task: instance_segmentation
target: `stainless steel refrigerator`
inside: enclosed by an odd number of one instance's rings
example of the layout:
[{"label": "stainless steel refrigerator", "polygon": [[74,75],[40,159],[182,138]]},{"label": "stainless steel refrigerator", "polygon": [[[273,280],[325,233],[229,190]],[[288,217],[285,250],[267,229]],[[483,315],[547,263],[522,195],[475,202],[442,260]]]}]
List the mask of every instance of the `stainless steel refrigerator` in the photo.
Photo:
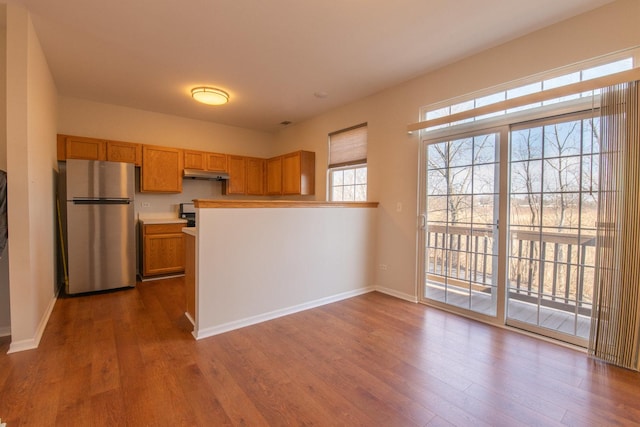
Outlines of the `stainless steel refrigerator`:
[{"label": "stainless steel refrigerator", "polygon": [[66,197],[66,222],[68,274],[67,294],[73,294],[135,286],[136,273],[134,197],[135,177],[133,164],[114,162],[68,159],[65,166]]}]

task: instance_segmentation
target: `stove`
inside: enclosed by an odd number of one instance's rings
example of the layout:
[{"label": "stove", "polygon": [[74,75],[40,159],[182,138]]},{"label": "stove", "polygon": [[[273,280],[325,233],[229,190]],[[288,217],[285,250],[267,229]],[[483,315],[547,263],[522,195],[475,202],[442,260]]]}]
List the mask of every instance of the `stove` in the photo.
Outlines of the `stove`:
[{"label": "stove", "polygon": [[187,220],[187,227],[196,227],[196,214],[195,209],[193,203],[181,203],[179,210],[179,218]]}]

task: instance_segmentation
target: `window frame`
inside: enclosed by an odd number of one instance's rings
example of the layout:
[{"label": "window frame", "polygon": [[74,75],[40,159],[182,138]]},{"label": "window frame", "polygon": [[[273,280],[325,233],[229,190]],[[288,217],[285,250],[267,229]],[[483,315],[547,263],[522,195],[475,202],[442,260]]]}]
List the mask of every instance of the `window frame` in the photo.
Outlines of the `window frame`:
[{"label": "window frame", "polygon": [[[344,199],[340,200],[334,200],[333,195],[334,184],[333,181],[333,172],[339,171],[354,170],[354,174],[356,169],[367,169],[366,175],[367,179],[364,184],[357,184],[355,178],[353,184],[348,185],[349,186],[354,188],[354,202],[366,202],[368,199],[368,174],[367,163],[359,163],[361,164],[351,165],[339,166],[332,168],[328,168],[328,201],[345,202]],[[355,189],[359,185],[365,185],[365,200],[355,200],[355,196],[356,192]],[[342,184],[340,186],[344,188],[346,185]],[[352,201],[348,200],[347,202]]]},{"label": "window frame", "polygon": [[[355,200],[356,191],[355,190],[358,185],[364,185],[362,184],[357,184],[354,176],[354,183],[349,185],[354,188],[354,202],[366,202],[368,199],[368,169],[367,156],[350,161],[337,163],[333,166],[331,165],[332,141],[331,142],[332,137],[348,132],[364,128],[367,133],[367,139],[365,142],[365,147],[368,142],[368,123],[364,122],[353,126],[329,133],[327,141],[328,148],[327,165],[327,187],[326,196],[328,201],[335,202],[345,202],[344,197],[340,200],[334,200],[333,191],[335,186],[334,181],[333,172],[340,171],[354,170],[354,174],[357,169],[365,169],[366,171],[364,187],[365,186],[365,200]],[[340,184],[341,187],[347,187],[343,184]]]},{"label": "window frame", "polygon": [[[508,91],[543,82],[577,72],[581,74],[580,81],[592,80],[590,78],[582,79],[582,73],[588,70],[627,59],[631,59],[633,69],[640,63],[640,48],[632,48],[565,66],[543,72],[455,97],[423,106],[419,110],[419,121],[427,120],[428,114],[441,109],[453,107],[466,102],[473,102],[474,104],[483,98],[504,94],[506,99]],[[421,132],[456,132],[462,132],[453,130],[461,126],[465,129],[474,129],[478,126],[484,126],[477,123],[489,121],[519,113],[531,112],[548,107],[551,112],[556,105],[575,102],[579,103],[596,98],[588,93],[578,94],[578,98],[567,101],[561,99],[550,101],[545,101],[542,106],[527,108],[523,107],[499,113],[493,113],[486,118],[482,116],[451,123],[439,125],[421,130]],[[440,117],[447,117],[453,114],[450,109],[449,113]]]}]

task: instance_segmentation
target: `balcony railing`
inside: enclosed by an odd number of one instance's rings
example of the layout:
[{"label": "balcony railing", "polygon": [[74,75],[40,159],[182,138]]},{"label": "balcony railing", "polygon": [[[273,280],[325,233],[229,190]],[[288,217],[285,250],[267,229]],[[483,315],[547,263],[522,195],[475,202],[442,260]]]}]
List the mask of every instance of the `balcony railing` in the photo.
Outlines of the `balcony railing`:
[{"label": "balcony railing", "polygon": [[[523,230],[512,230],[509,235],[510,244],[507,274],[509,298],[515,299],[565,311],[585,315],[590,315],[593,284],[595,249],[595,236],[581,233],[566,233]],[[471,228],[463,226],[428,225],[426,240],[428,254],[427,283],[437,286],[444,284],[470,290],[490,292],[492,286],[496,286],[494,275],[497,270],[497,242],[493,236],[497,230],[490,227]]]}]

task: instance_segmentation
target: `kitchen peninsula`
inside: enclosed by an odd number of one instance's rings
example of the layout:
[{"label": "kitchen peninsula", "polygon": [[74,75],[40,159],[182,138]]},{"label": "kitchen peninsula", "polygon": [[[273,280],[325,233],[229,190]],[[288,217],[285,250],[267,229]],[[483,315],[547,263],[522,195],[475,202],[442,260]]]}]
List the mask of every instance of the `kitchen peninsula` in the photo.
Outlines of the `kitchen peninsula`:
[{"label": "kitchen peninsula", "polygon": [[240,201],[194,200],[198,225],[196,229],[185,229],[193,238],[191,251],[187,248],[187,270],[192,269],[193,275],[187,281],[187,295],[193,294],[188,316],[194,321],[194,336],[198,339],[214,335],[371,291],[374,282],[375,226],[378,203],[342,203],[303,201]]}]

